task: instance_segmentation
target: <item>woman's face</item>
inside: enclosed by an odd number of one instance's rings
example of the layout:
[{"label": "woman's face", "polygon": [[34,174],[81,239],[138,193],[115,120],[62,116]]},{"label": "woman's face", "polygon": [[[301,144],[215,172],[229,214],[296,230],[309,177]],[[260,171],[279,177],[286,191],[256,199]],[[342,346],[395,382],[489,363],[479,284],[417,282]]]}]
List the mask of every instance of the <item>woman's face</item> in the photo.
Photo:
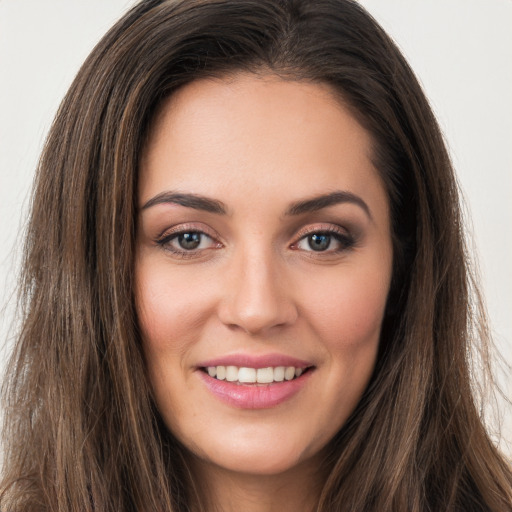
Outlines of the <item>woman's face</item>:
[{"label": "woman's face", "polygon": [[168,428],[201,462],[237,472],[271,476],[311,462],[351,415],[367,384],[374,367],[391,275],[392,253],[388,199],[384,187],[371,161],[371,141],[369,135],[326,86],[243,74],[224,80],[200,80],[183,88],[162,107],[141,160],[136,271],[137,307],[151,384],[158,408]]}]

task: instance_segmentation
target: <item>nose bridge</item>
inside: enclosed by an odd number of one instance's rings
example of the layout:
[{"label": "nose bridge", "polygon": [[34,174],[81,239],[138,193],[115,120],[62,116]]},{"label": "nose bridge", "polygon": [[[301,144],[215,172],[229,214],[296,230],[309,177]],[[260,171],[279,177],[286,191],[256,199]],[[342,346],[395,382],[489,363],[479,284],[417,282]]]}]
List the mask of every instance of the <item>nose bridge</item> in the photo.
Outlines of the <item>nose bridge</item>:
[{"label": "nose bridge", "polygon": [[248,247],[240,248],[234,256],[229,269],[230,276],[226,280],[229,288],[226,292],[223,306],[222,321],[232,327],[236,326],[250,334],[256,334],[277,326],[282,326],[293,322],[296,317],[296,310],[281,267],[282,263],[271,247],[261,243]]}]

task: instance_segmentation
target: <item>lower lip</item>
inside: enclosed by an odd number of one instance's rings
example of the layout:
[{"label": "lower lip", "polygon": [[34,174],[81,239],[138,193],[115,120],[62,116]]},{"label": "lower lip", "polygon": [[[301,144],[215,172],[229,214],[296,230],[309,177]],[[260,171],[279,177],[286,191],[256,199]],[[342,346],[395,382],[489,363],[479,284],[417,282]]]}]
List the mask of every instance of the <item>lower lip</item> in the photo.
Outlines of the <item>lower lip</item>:
[{"label": "lower lip", "polygon": [[223,402],[231,406],[242,409],[263,409],[275,407],[290,399],[300,391],[304,386],[313,372],[310,370],[299,377],[289,381],[278,382],[271,384],[239,384],[213,378],[203,371],[198,370],[199,374],[209,391]]}]

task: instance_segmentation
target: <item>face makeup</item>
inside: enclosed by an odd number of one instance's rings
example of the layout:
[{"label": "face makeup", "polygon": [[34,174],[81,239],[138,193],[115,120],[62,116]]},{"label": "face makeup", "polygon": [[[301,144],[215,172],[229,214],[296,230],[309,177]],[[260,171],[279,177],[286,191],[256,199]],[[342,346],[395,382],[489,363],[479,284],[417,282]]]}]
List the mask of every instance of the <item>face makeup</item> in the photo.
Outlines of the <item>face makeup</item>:
[{"label": "face makeup", "polygon": [[157,116],[141,160],[135,273],[137,310],[150,381],[157,407],[167,427],[202,465],[240,474],[276,475],[318,460],[320,451],[346,422],[367,386],[374,367],[391,276],[392,256],[388,200],[384,187],[372,163],[370,136],[326,85],[281,80],[277,77],[242,74],[226,79],[205,79],[185,86],[165,102]]}]

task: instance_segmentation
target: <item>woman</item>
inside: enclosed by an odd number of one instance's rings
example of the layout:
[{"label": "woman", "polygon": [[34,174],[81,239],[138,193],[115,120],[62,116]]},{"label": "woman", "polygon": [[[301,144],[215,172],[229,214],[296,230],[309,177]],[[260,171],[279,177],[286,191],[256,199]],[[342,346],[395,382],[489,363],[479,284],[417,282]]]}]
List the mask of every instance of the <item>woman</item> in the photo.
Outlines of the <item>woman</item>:
[{"label": "woman", "polygon": [[470,307],[471,281],[464,250],[456,184],[440,132],[416,79],[392,42],[358,4],[347,1],[142,1],[114,26],[84,64],[60,109],[40,163],[27,242],[24,272],[25,321],[9,374],[6,469],[3,483],[2,510],[190,510],[448,511],[512,510],[511,469],[489,440],[474,402],[469,354],[474,343],[481,343],[482,362],[487,363],[484,326],[477,341],[471,337],[478,308]]}]

